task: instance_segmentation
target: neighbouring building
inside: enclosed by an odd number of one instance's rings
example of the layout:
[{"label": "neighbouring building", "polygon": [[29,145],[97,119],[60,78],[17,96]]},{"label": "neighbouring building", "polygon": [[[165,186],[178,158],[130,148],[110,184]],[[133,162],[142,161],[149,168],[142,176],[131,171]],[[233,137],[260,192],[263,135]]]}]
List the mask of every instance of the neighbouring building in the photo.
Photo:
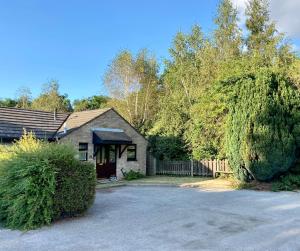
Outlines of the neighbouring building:
[{"label": "neighbouring building", "polygon": [[146,175],[146,158],[148,141],[118,113],[112,108],[70,113],[49,112],[29,110],[14,108],[0,108],[0,143],[10,143],[22,136],[24,129],[28,132],[33,132],[38,139],[56,142],[71,143],[78,151],[78,158],[83,161],[89,161],[95,163],[96,170],[98,178],[108,178],[116,176],[119,179],[123,178],[123,171],[127,172],[131,170],[139,171]]}]

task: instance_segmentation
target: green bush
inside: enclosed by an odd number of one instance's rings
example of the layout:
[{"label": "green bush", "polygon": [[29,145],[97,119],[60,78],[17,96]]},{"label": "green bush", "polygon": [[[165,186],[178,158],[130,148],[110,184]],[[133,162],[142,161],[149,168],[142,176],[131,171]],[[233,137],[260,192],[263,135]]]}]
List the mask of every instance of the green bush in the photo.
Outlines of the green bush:
[{"label": "green bush", "polygon": [[69,146],[56,144],[42,143],[25,135],[23,139],[12,147],[14,151],[10,158],[1,161],[0,166],[0,219],[6,227],[24,230],[34,229],[42,226],[47,225],[63,216],[74,216],[81,214],[91,206],[94,200],[96,180],[94,167],[90,164],[83,163],[76,159],[74,150]]},{"label": "green bush", "polygon": [[170,136],[166,136],[150,135],[148,139],[150,143],[152,152],[153,155],[160,160],[188,160],[189,158],[188,151],[181,137]]},{"label": "green bush", "polygon": [[278,175],[287,171],[291,166],[295,160],[295,155],[296,149],[299,145],[300,105],[300,95],[291,82],[284,76],[264,69],[252,75],[249,75],[235,79],[231,84],[235,87],[235,92],[230,106],[226,131],[226,141],[227,153],[230,165],[236,176],[241,180],[246,180],[249,175],[253,176],[256,180],[265,181],[270,180]]},{"label": "green bush", "polygon": [[53,202],[53,219],[55,220],[61,217],[69,217],[79,215],[85,212],[93,203],[95,194],[96,174],[93,164],[86,162],[82,162],[75,158],[74,157],[76,153],[72,147],[62,144],[48,144],[46,153],[44,150],[45,158],[50,159],[50,163],[56,171],[55,180],[56,184]]},{"label": "green bush", "polygon": [[127,180],[133,180],[143,178],[146,176],[142,174],[138,171],[130,170],[129,172],[125,172],[124,175],[124,179]]},{"label": "green bush", "polygon": [[278,181],[274,182],[272,185],[272,190],[275,191],[293,191],[299,189],[300,189],[300,175],[288,174],[287,175],[280,177]]},{"label": "green bush", "polygon": [[12,147],[4,145],[0,145],[0,161],[3,160],[8,159],[11,155],[11,153],[10,148]]}]

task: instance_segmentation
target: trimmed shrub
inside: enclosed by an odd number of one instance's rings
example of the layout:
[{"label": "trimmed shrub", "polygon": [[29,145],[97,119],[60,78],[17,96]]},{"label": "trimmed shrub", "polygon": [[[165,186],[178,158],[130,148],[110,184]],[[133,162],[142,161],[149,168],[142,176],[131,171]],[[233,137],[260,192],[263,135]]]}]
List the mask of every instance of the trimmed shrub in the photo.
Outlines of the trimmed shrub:
[{"label": "trimmed shrub", "polygon": [[75,152],[72,147],[65,145],[43,143],[35,139],[31,136],[25,135],[22,139],[11,147],[15,152],[9,158],[0,162],[0,220],[8,227],[14,229],[28,230],[37,228],[49,224],[53,221],[65,216],[75,216],[84,213],[93,203],[95,194],[96,176],[93,164],[82,163],[75,158]]},{"label": "trimmed shrub", "polygon": [[128,172],[124,172],[124,179],[127,180],[133,180],[143,178],[146,176],[144,175],[138,171],[131,170]]},{"label": "trimmed shrub", "polygon": [[56,168],[56,188],[54,198],[54,219],[58,219],[61,217],[70,217],[80,215],[86,211],[94,202],[96,181],[96,173],[94,165],[90,163],[80,161],[74,158],[75,154],[74,149],[65,145],[53,145],[50,146],[51,150],[51,162]]},{"label": "trimmed shrub", "polygon": [[296,148],[299,147],[300,103],[300,96],[298,91],[294,88],[292,83],[285,76],[263,69],[255,74],[235,79],[232,84],[235,86],[235,92],[230,106],[226,131],[226,141],[227,153],[231,167],[237,177],[241,180],[247,180],[249,176],[261,181],[266,181],[288,170],[295,160],[295,156]]},{"label": "trimmed shrub", "polygon": [[0,220],[4,222],[5,226],[15,229],[20,229],[24,230],[36,228],[48,224],[52,221],[53,207],[53,197],[55,193],[55,171],[50,164],[48,159],[43,159],[39,150],[35,152],[20,152],[9,159],[1,162],[0,187]]}]

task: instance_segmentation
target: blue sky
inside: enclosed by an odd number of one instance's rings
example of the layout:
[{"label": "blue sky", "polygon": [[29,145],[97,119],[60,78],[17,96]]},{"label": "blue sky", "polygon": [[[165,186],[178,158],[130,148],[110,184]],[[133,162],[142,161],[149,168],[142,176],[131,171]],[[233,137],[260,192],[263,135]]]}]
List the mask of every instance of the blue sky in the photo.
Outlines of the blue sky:
[{"label": "blue sky", "polygon": [[[147,48],[157,56],[158,60],[162,61],[166,57],[173,38],[177,31],[189,31],[190,27],[196,23],[200,24],[205,32],[210,32],[214,29],[212,20],[215,15],[218,0],[203,1],[195,0],[157,0],[145,1],[131,0],[123,1],[112,0],[108,1],[94,0],[85,1],[49,0],[27,0],[11,1],[0,0],[0,97],[9,97],[14,98],[18,88],[25,86],[30,88],[34,97],[40,92],[42,84],[52,79],[59,80],[61,93],[68,93],[72,100],[97,94],[107,93],[101,81],[109,63],[118,52],[123,49],[129,49],[135,52],[142,48]],[[295,36],[290,38],[298,45]]]}]

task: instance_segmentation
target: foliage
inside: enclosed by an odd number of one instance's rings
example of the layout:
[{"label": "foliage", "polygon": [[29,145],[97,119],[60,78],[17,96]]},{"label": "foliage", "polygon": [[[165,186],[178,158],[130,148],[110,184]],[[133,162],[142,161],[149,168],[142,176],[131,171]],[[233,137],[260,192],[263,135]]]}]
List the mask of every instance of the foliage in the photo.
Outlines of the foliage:
[{"label": "foliage", "polygon": [[150,132],[151,135],[157,135],[165,137],[182,137],[186,127],[186,124],[190,117],[189,112],[189,108],[195,101],[196,97],[195,95],[199,89],[203,89],[206,84],[205,78],[200,79],[198,68],[199,70],[202,59],[197,57],[197,53],[201,50],[206,50],[203,34],[199,26],[194,26],[190,34],[186,34],[179,32],[174,39],[172,48],[170,49],[171,59],[165,63],[165,72],[162,78],[163,85],[162,88],[162,94],[160,102],[160,108],[155,125]]},{"label": "foliage", "polygon": [[31,104],[31,92],[29,88],[23,87],[21,88],[19,88],[16,93],[17,98],[15,99],[8,98],[4,99],[0,99],[0,107],[12,107],[23,108],[25,109],[30,108]]},{"label": "foliage", "polygon": [[295,58],[295,59],[287,71],[287,75],[291,78],[297,87],[300,92],[300,60],[299,58]]},{"label": "foliage", "polygon": [[90,97],[78,100],[74,100],[73,104],[74,110],[75,112],[88,110],[99,109],[108,107],[108,102],[110,99],[109,97],[100,95],[101,96],[95,96],[97,95]]},{"label": "foliage", "polygon": [[[21,229],[30,229],[51,223],[53,198],[55,190],[55,175],[54,171],[49,164],[48,160],[42,158],[40,150],[39,144],[36,140],[33,144],[33,151],[28,150],[28,143],[22,148],[14,146],[15,153],[8,159],[1,161],[0,166],[0,220],[4,222],[7,227]],[[25,142],[26,135],[22,141]],[[23,146],[20,142],[19,147]]]},{"label": "foliage", "polygon": [[300,175],[290,174],[286,174],[288,175],[281,176],[277,181],[273,182],[272,186],[272,190],[275,191],[293,191],[299,189],[300,189]]},{"label": "foliage", "polygon": [[26,109],[30,108],[32,99],[31,96],[31,92],[29,88],[25,87],[22,87],[17,90],[17,103],[16,107],[24,109]]},{"label": "foliage", "polygon": [[222,61],[226,61],[238,56],[242,53],[240,51],[242,44],[242,40],[241,33],[242,33],[238,25],[238,11],[234,8],[231,0],[224,0],[219,3],[218,9],[218,13],[215,19],[215,23],[217,27],[214,33],[214,38],[217,50],[218,50],[218,59]]},{"label": "foliage", "polygon": [[0,220],[9,228],[25,230],[34,229],[49,224],[54,220],[62,216],[72,216],[83,213],[93,202],[95,189],[95,172],[94,167],[90,164],[84,164],[75,158],[75,152],[70,146],[45,143],[41,142],[26,134],[22,139],[11,147],[14,152],[9,158],[0,162]]},{"label": "foliage", "polygon": [[4,99],[0,99],[0,107],[16,107],[18,102],[16,100],[8,98]]},{"label": "foliage", "polygon": [[61,217],[70,217],[79,215],[85,212],[93,203],[95,194],[96,174],[93,164],[86,162],[82,162],[74,157],[76,153],[72,147],[62,144],[48,144],[44,159],[49,159],[50,164],[52,165],[56,173],[55,178],[55,191],[53,201],[53,219],[55,220]]},{"label": "foliage", "polygon": [[182,160],[189,159],[188,151],[187,150],[184,145],[184,143],[180,137],[170,136],[171,137],[163,136],[151,136],[149,137],[150,145],[152,146],[151,150],[154,156],[159,159],[162,160]]},{"label": "foliage", "polygon": [[224,143],[225,119],[228,112],[228,100],[230,96],[231,87],[224,85],[222,81],[221,81],[214,84],[207,90],[206,95],[199,97],[198,102],[191,107],[191,116],[185,136],[185,138],[191,148],[193,157],[196,159],[203,159],[224,158],[226,154],[224,147]]},{"label": "foliage", "polygon": [[109,104],[114,107],[133,125],[143,133],[148,130],[156,114],[157,110],[158,86],[159,86],[158,75],[158,65],[155,58],[151,56],[149,56],[147,50],[141,50],[135,57],[130,51],[123,51],[116,56],[105,74],[104,82],[112,98]]},{"label": "foliage", "polygon": [[70,100],[68,98],[67,94],[63,95],[62,96],[59,92],[59,85],[57,81],[52,80],[48,83],[44,85],[42,92],[39,97],[38,97],[32,101],[31,109],[40,110],[53,112],[55,110],[61,112],[67,112],[72,111],[72,108]]},{"label": "foliage", "polygon": [[242,42],[240,29],[238,27],[237,10],[232,6],[231,1],[225,0],[220,3],[215,21],[217,28],[214,33],[214,39],[206,39],[199,26],[194,26],[189,34],[178,33],[175,38],[171,50],[170,48],[171,60],[166,62],[165,72],[163,76],[163,93],[160,103],[160,109],[156,122],[150,132],[151,135],[157,135],[168,138],[175,137],[179,137],[181,142],[183,142],[183,146],[178,144],[173,146],[178,146],[177,152],[186,149],[195,159],[207,158],[224,157],[224,150],[222,146],[223,127],[223,123],[226,112],[226,93],[223,92],[222,88],[218,88],[216,84],[222,77],[230,75],[234,72],[240,70],[240,63],[235,62],[240,58]]},{"label": "foliage", "polygon": [[[291,51],[289,45],[283,42],[283,35],[277,32],[274,22],[270,20],[267,1],[261,0],[250,0],[246,12],[246,26],[248,30],[247,37],[243,38],[238,23],[237,11],[233,6],[230,0],[222,0],[218,8],[218,13],[215,19],[216,28],[211,38],[206,38],[199,26],[194,26],[189,34],[180,32],[176,35],[170,50],[171,59],[165,63],[165,70],[162,76],[162,86],[159,104],[160,108],[153,126],[148,135],[164,138],[178,138],[183,145],[179,144],[172,145],[172,152],[179,152],[185,149],[187,153],[197,159],[206,158],[224,158],[227,154],[224,142],[225,128],[229,107],[229,100],[232,96],[235,87],[225,84],[226,80],[258,71],[261,67],[266,67],[283,75],[290,76],[293,80],[294,85],[299,79],[297,73],[298,65],[295,61],[295,56]],[[169,150],[161,147],[153,146],[157,150]],[[162,152],[160,156],[169,155]],[[178,147],[177,151],[174,147]]]},{"label": "foliage", "polygon": [[300,134],[299,133],[300,118],[299,114],[300,108],[300,95],[288,78],[276,72],[267,69],[263,69],[254,74],[238,77],[229,81],[229,84],[235,86],[234,94],[230,105],[227,125],[226,126],[227,153],[231,167],[238,178],[242,180],[246,180],[249,174],[258,180],[264,181],[269,180],[280,173],[287,171],[295,160],[296,147],[300,144],[296,141]]},{"label": "foliage", "polygon": [[146,177],[138,171],[130,170],[129,172],[125,172],[124,175],[125,180],[129,180],[127,181],[138,179]]},{"label": "foliage", "polygon": [[1,145],[0,143],[0,161],[7,159],[11,156],[12,152],[11,150],[10,152],[10,146],[6,145]]},{"label": "foliage", "polygon": [[262,67],[270,66],[274,68],[274,64],[281,68],[289,68],[292,63],[293,63],[295,56],[290,52],[291,48],[284,40],[284,34],[279,33],[276,28],[275,22],[270,20],[269,9],[269,2],[265,0],[250,0],[245,13],[247,17],[246,22],[246,27],[249,33],[246,39],[247,53],[249,63],[252,67],[253,70]]}]

